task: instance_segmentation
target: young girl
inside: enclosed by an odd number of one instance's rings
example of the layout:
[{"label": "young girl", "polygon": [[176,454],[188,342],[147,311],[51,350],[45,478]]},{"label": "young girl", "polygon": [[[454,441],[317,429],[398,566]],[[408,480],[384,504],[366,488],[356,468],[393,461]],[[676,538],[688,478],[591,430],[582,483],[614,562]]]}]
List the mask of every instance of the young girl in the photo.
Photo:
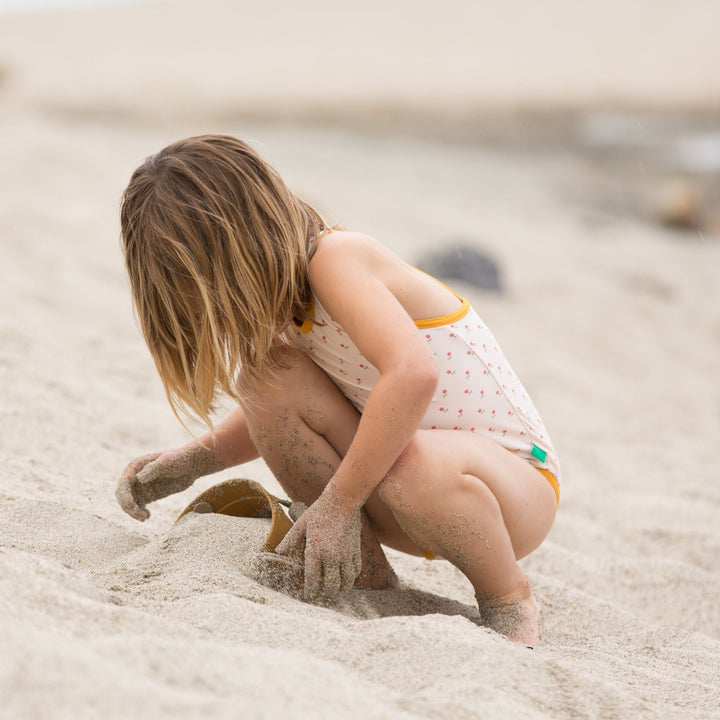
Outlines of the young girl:
[{"label": "young girl", "polygon": [[[188,487],[197,478],[262,456],[289,497],[309,506],[276,550],[283,555],[304,550],[306,599],[330,598],[347,587],[398,588],[399,584],[381,545],[415,555],[447,559],[471,581],[485,624],[525,644],[539,641],[539,612],[518,561],[539,546],[549,531],[557,509],[559,467],[549,436],[532,403],[490,332],[467,302],[439,282],[408,265],[370,236],[330,228],[318,213],[289,190],[276,172],[244,142],[232,137],[209,135],[179,141],[146,160],[134,173],[123,197],[121,215],[123,248],[140,325],[175,413],[189,410],[207,423],[211,431],[181,448],[139,457],[127,467],[116,492],[121,508],[140,521],[149,517],[146,504]],[[238,406],[213,427],[210,418],[219,393],[233,398]]]}]

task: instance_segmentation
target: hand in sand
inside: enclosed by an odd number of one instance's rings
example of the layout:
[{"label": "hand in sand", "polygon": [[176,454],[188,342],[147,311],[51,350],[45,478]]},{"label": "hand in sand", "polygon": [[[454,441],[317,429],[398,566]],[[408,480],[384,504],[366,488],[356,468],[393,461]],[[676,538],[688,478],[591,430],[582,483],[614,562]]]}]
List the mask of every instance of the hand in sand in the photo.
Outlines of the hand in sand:
[{"label": "hand in sand", "polygon": [[150,515],[145,506],[149,503],[186,489],[199,477],[224,469],[224,465],[218,460],[214,452],[198,443],[192,443],[181,448],[144,455],[132,461],[123,472],[116,490],[116,497],[122,509],[138,521],[145,521]]},{"label": "hand in sand", "polygon": [[277,554],[291,555],[300,548],[305,540],[304,565],[305,584],[304,589],[304,599],[311,601],[321,598],[329,600],[335,597],[340,591],[352,588],[362,568],[361,549],[361,508],[348,509],[340,499],[331,482],[322,494],[299,518],[293,527],[276,549]]}]

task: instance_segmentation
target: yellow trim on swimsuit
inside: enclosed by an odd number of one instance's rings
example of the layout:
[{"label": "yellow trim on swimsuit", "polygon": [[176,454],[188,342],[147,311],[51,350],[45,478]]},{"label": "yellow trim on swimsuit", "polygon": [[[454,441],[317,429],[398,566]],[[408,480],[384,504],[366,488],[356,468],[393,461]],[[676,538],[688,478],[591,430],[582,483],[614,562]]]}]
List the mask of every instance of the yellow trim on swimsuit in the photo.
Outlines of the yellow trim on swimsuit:
[{"label": "yellow trim on swimsuit", "polygon": [[461,306],[455,311],[447,315],[431,318],[415,320],[415,325],[420,329],[425,329],[447,325],[459,320],[467,314],[470,309],[470,305],[468,301],[438,279],[419,269],[412,267],[414,269],[430,278],[450,292],[461,302]]},{"label": "yellow trim on swimsuit", "polygon": [[[470,309],[470,305],[468,301],[442,282],[418,269],[414,268],[423,274],[432,279],[450,292],[461,302],[461,306],[455,311],[449,314],[432,318],[414,320],[415,325],[420,329],[425,329],[447,325],[459,320],[467,314]],[[315,313],[315,299],[313,294],[307,311],[310,318],[305,319],[301,324],[294,320],[295,326],[303,333],[309,333],[313,327],[313,323],[311,319]]]},{"label": "yellow trim on swimsuit", "polygon": [[459,320],[467,314],[470,308],[470,304],[467,300],[456,295],[462,303],[461,307],[457,310],[447,315],[434,318],[415,320],[415,325],[420,329],[424,329],[436,327],[441,327],[450,324]]},{"label": "yellow trim on swimsuit", "polygon": [[[295,320],[293,320],[294,325],[298,328],[300,332],[304,333],[308,333],[312,330],[313,326],[312,320],[308,317],[300,324]],[[314,296],[311,296],[311,300],[307,312],[310,317],[314,317],[315,311],[315,301]]]},{"label": "yellow trim on swimsuit", "polygon": [[[433,318],[415,320],[414,323],[420,329],[424,329],[443,326],[459,320],[466,315],[470,308],[469,302],[455,293],[449,288],[448,288],[461,302],[461,306],[454,312],[446,315]],[[306,318],[300,325],[297,321],[294,321],[295,326],[303,333],[309,333],[313,327],[313,323],[310,318]],[[308,315],[314,318],[315,305],[314,296],[308,308]]]},{"label": "yellow trim on swimsuit", "polygon": [[558,505],[560,501],[560,491],[559,484],[556,477],[550,470],[543,468],[534,468],[537,470],[547,479],[556,494]]}]

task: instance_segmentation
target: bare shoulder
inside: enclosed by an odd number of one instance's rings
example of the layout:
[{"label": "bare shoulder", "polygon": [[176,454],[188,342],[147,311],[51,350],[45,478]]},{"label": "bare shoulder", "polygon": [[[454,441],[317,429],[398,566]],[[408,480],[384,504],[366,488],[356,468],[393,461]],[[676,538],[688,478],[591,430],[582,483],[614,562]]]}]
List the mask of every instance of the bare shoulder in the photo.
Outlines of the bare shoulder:
[{"label": "bare shoulder", "polygon": [[321,237],[318,242],[318,248],[313,258],[324,258],[326,262],[332,262],[343,258],[354,261],[377,261],[381,259],[389,260],[391,258],[398,260],[387,247],[370,235],[358,232],[344,231],[334,231]]},{"label": "bare shoulder", "polygon": [[372,276],[386,285],[393,285],[392,278],[403,272],[408,266],[386,246],[374,237],[360,232],[336,231],[319,238],[317,249],[310,263],[309,271],[311,284],[322,283],[326,275],[331,274],[335,276],[359,275]]},{"label": "bare shoulder", "polygon": [[456,295],[433,279],[411,267],[381,242],[368,234],[353,232],[337,231],[321,237],[309,268],[310,283],[323,304],[333,301],[333,294],[355,292],[358,297],[364,297],[382,287],[386,288],[414,320],[445,315],[455,311],[459,301]]}]

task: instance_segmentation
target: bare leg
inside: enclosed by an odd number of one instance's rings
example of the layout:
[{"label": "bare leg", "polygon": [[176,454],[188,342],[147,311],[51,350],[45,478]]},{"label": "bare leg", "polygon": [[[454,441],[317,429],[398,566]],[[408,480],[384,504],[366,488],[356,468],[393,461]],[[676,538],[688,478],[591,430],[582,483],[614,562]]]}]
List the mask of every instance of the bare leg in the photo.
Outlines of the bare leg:
[{"label": "bare leg", "polygon": [[[317,499],[334,473],[351,443],[359,422],[359,413],[325,374],[311,360],[300,354],[289,351],[284,355],[289,367],[274,372],[268,384],[259,390],[243,388],[249,398],[243,405],[253,440],[258,450],[280,484],[291,499],[310,505]],[[354,587],[379,589],[399,587],[399,581],[387,560],[367,515],[362,512],[362,570]]]},{"label": "bare leg", "polygon": [[[420,430],[379,488],[381,498],[390,507],[403,530],[418,545],[449,560],[465,574],[473,585],[481,612],[487,624],[514,640],[530,643],[539,641],[539,611],[532,597],[527,579],[516,562],[540,545],[550,529],[556,512],[555,494],[546,479],[526,462],[508,452],[492,441],[462,431]],[[383,538],[387,545],[393,545],[392,538]]]},{"label": "bare leg", "polygon": [[[371,495],[364,508],[362,543],[364,569],[355,587],[397,587],[397,580],[378,542],[405,552],[421,556],[423,548],[454,563],[470,579],[486,624],[514,640],[533,643],[539,640],[539,612],[517,560],[532,552],[548,534],[556,512],[556,496],[546,479],[528,464],[490,440],[463,431],[419,430],[385,479]],[[261,391],[255,391],[244,405],[254,443],[290,498],[310,504],[319,496],[348,449],[359,423],[359,414],[323,372],[306,357],[289,352],[287,369],[280,370]]]}]

